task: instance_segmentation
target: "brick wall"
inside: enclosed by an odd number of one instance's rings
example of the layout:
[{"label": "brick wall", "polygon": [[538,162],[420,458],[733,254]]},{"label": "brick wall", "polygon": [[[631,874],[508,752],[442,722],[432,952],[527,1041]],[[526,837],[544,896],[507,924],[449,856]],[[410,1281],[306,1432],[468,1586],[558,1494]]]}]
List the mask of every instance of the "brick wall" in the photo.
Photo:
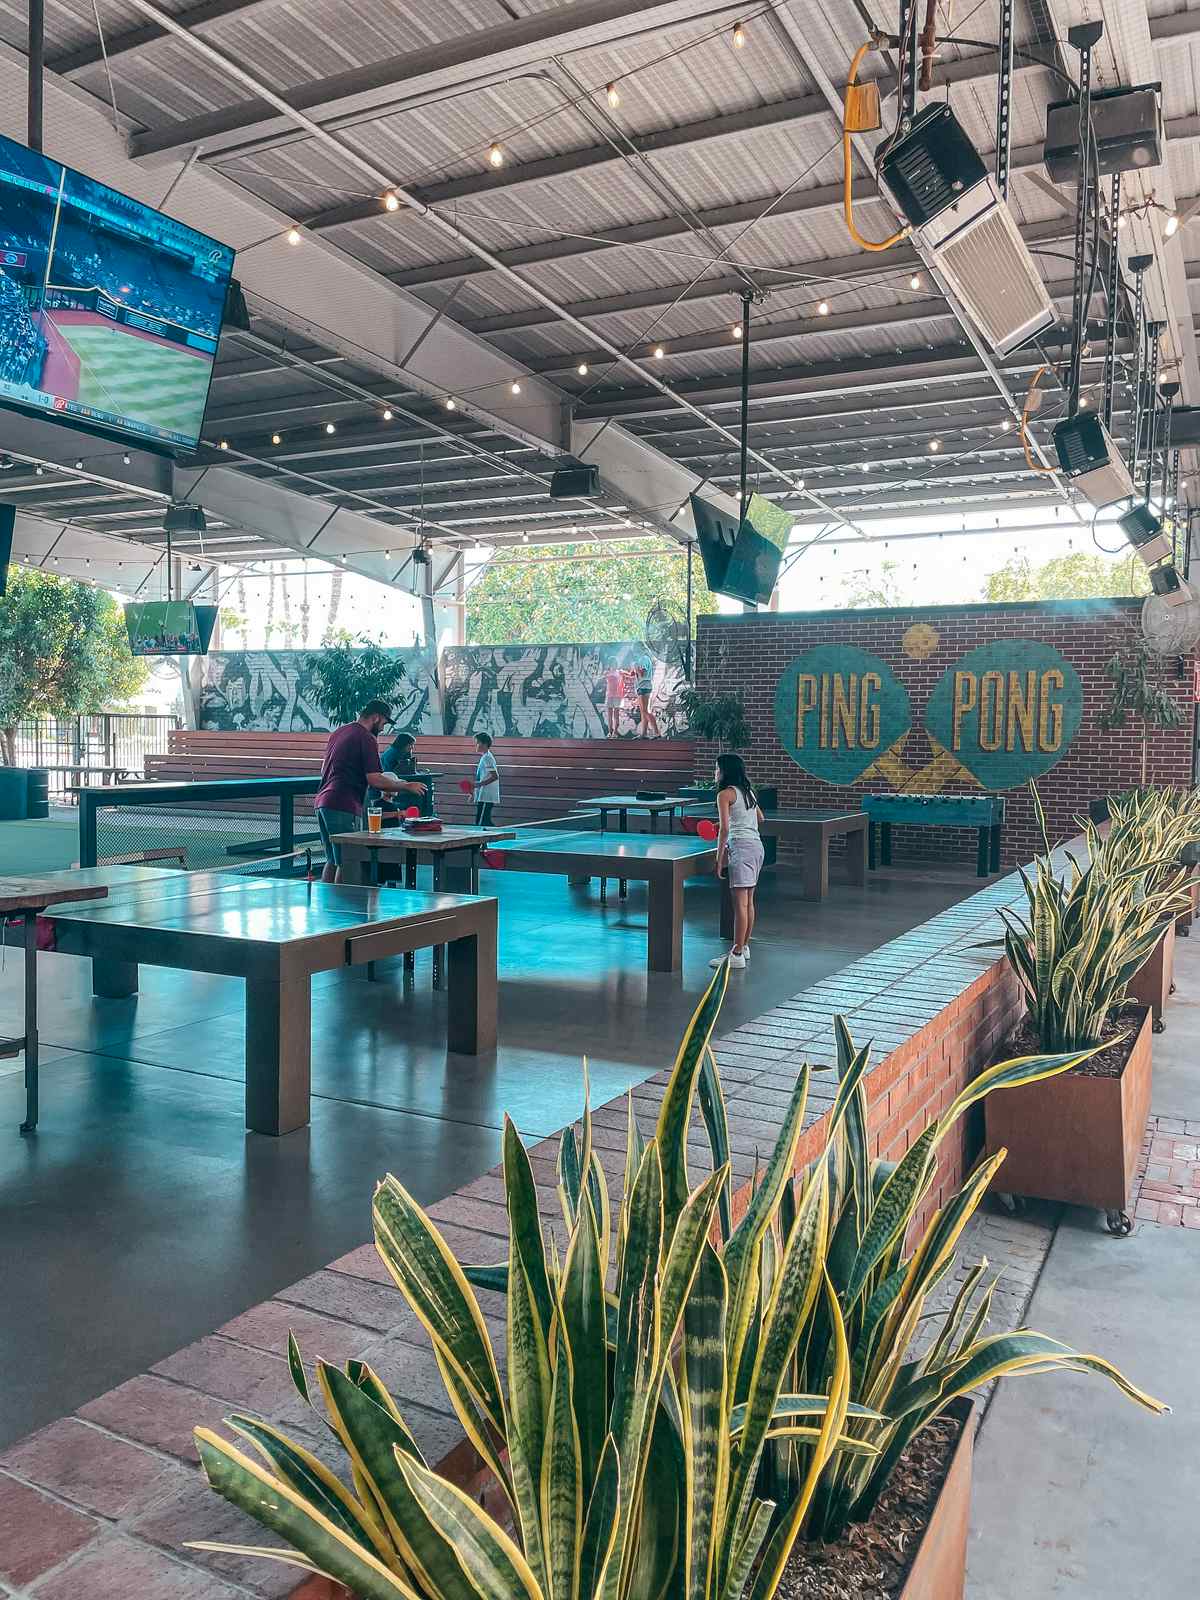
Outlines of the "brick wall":
[{"label": "brick wall", "polygon": [[[909,767],[921,768],[933,754],[923,727],[926,702],[945,670],[968,651],[994,640],[1038,640],[1058,650],[1078,672],[1083,686],[1083,714],[1078,733],[1063,759],[1037,781],[1053,842],[1077,833],[1074,821],[1095,798],[1139,782],[1141,766],[1140,727],[1132,720],[1124,730],[1106,731],[1098,725],[1111,686],[1102,669],[1115,651],[1137,633],[1140,601],[1115,600],[797,613],[757,613],[699,618],[696,686],[703,692],[741,691],[754,738],[744,755],[755,782],[778,785],[781,807],[860,803],[865,792],[890,792],[888,781],[873,775],[845,788],[827,784],[798,767],[776,737],[772,705],[779,677],[794,658],[818,645],[852,645],[885,660],[909,693],[913,719],[902,754]],[[1187,659],[1179,677],[1169,665],[1162,683],[1184,712],[1184,726],[1175,730],[1151,730],[1149,773],[1153,782],[1190,784],[1193,745],[1192,660]],[[974,831],[895,828],[895,856],[973,861],[976,842]],[[1028,790],[1007,790],[1003,858],[1006,865],[1030,859],[1041,847]],[[902,648],[903,635],[915,622],[931,625],[941,636],[937,648],[924,660],[911,659]],[[716,746],[697,745],[698,776],[709,778]],[[941,793],[980,794],[969,780],[947,783]]]}]

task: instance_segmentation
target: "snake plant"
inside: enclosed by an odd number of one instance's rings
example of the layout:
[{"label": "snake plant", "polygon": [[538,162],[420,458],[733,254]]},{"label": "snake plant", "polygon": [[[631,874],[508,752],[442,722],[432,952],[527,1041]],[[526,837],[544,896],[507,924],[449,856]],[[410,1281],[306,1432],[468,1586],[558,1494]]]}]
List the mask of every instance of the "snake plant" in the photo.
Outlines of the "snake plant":
[{"label": "snake plant", "polygon": [[[734,1226],[725,1102],[709,1043],[728,979],[721,968],[700,1004],[678,1054],[653,1135],[646,1138],[631,1112],[621,1199],[614,1209],[585,1106],[580,1138],[569,1128],[561,1140],[558,1187],[564,1222],[553,1239],[539,1214],[531,1161],[511,1121],[504,1128],[504,1180],[510,1239],[505,1262],[464,1268],[420,1206],[393,1176],[380,1183],[372,1204],[378,1252],[429,1336],[450,1402],[503,1497],[498,1518],[430,1467],[380,1378],[364,1363],[316,1364],[316,1388],[349,1470],[344,1479],[275,1428],[240,1415],[228,1419],[255,1456],[200,1427],[195,1438],[211,1486],[286,1543],[253,1552],[330,1576],[373,1600],[770,1600],[798,1538],[868,1513],[909,1438],[955,1396],[1003,1372],[1064,1367],[1101,1371],[1141,1404],[1163,1410],[1102,1361],[1028,1331],[989,1340],[982,1331],[986,1311],[956,1303],[933,1349],[919,1362],[907,1354],[930,1290],[952,1266],[961,1234],[995,1165],[980,1168],[906,1251],[907,1232],[935,1177],[938,1144],[958,1116],[989,1091],[1066,1070],[1078,1055],[1021,1059],[986,1071],[895,1167],[868,1158],[867,1061],[839,1023],[840,1080],[822,1152],[796,1175],[811,1069],[802,1069],[772,1150]],[[503,1375],[475,1289],[504,1292],[508,1371]],[[697,1109],[707,1135],[712,1170],[696,1185],[688,1171],[688,1137]],[[295,1343],[288,1342],[293,1381],[308,1404],[317,1399]]]}]

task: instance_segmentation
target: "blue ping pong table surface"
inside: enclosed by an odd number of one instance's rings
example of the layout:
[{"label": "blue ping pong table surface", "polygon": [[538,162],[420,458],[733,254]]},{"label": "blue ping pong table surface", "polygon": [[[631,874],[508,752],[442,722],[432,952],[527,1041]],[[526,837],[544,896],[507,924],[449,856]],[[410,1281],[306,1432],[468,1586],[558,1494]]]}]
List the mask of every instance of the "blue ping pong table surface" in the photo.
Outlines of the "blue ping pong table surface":
[{"label": "blue ping pong table surface", "polygon": [[519,833],[514,841],[500,844],[496,852],[505,856],[525,854],[587,856],[618,861],[678,861],[713,853],[714,843],[686,835],[624,834],[601,833],[597,830],[540,833],[531,829]]},{"label": "blue ping pong table surface", "polygon": [[108,899],[55,906],[52,915],[55,921],[166,930],[261,942],[282,943],[344,928],[401,921],[475,901],[476,896],[279,879],[253,879],[227,874],[179,871],[132,866],[112,866],[71,870],[38,876],[109,887]]}]

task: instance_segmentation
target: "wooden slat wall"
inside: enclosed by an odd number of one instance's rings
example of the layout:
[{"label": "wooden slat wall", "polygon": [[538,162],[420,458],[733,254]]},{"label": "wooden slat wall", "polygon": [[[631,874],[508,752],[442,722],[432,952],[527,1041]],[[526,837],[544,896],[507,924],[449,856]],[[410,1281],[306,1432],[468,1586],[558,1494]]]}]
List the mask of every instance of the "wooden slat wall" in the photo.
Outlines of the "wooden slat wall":
[{"label": "wooden slat wall", "polygon": [[[568,740],[500,738],[492,746],[501,772],[502,798],[496,819],[516,823],[565,816],[583,800],[602,794],[647,789],[673,792],[679,785],[693,781],[693,744],[689,741],[641,740]],[[169,754],[146,758],[146,778],[204,781],[217,778],[319,772],[327,734],[175,730],[169,737]],[[458,790],[459,779],[473,776],[477,757],[472,737],[443,735],[418,738],[417,757],[421,766],[449,774],[437,784],[438,813],[450,821],[466,820],[472,813],[471,798]],[[297,800],[297,811],[302,814],[312,809],[307,801]]]}]

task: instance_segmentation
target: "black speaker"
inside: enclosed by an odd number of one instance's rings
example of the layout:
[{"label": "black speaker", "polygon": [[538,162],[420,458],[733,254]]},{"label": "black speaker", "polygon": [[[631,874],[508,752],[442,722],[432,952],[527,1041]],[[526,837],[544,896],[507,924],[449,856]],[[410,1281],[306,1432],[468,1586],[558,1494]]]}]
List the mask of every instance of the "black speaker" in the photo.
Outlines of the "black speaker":
[{"label": "black speaker", "polygon": [[597,496],[599,492],[599,468],[593,465],[560,469],[552,474],[549,495],[551,500],[585,498]]},{"label": "black speaker", "polygon": [[706,581],[710,590],[754,604],[767,603],[777,580],[782,557],[782,549],[754,528],[748,516],[740,523],[694,493],[690,499]]},{"label": "black speaker", "polygon": [[16,512],[16,506],[0,504],[0,598],[6,593],[8,570],[11,554]]}]

